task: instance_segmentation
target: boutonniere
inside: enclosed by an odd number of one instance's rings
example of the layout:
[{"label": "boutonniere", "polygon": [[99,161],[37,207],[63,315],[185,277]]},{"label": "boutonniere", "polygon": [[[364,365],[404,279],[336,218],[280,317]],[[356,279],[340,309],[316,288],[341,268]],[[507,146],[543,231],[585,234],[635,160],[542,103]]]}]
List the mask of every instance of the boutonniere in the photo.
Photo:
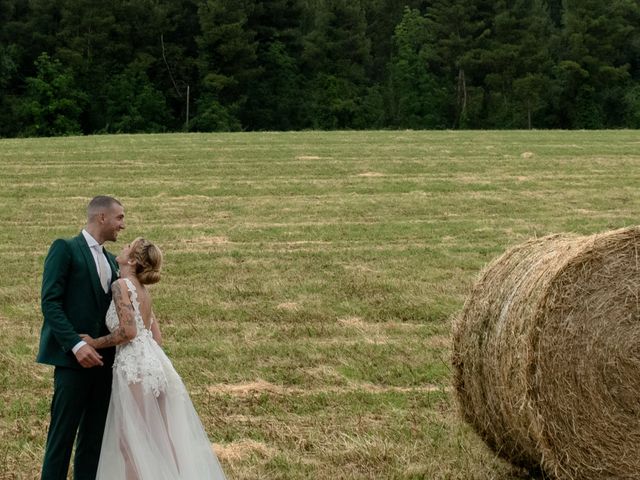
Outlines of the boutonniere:
[{"label": "boutonniere", "polygon": [[120,278],[120,271],[119,266],[116,266],[115,269],[115,274],[117,278]]}]

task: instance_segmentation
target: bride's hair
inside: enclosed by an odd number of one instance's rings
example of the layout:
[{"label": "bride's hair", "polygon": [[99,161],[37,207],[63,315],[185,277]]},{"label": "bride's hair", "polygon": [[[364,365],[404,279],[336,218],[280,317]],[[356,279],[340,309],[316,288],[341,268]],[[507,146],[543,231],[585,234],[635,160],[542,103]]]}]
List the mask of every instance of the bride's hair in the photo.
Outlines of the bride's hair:
[{"label": "bride's hair", "polygon": [[137,262],[136,269],[136,275],[141,284],[153,284],[159,282],[161,276],[160,274],[163,256],[159,248],[154,244],[141,237],[137,237],[131,244],[130,251],[130,257]]}]

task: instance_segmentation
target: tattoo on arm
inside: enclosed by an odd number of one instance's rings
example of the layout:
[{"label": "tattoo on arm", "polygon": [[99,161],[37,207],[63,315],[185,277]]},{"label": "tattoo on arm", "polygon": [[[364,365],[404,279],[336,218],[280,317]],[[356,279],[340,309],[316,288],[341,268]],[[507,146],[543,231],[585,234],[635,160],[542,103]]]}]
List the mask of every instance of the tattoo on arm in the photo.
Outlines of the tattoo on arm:
[{"label": "tattoo on arm", "polygon": [[95,339],[95,348],[98,349],[109,347],[128,342],[129,338],[126,331],[136,331],[135,318],[135,312],[133,306],[130,302],[124,302],[125,294],[128,301],[128,292],[123,293],[119,281],[116,281],[112,286],[112,294],[118,318],[120,323],[119,327],[108,335]]}]

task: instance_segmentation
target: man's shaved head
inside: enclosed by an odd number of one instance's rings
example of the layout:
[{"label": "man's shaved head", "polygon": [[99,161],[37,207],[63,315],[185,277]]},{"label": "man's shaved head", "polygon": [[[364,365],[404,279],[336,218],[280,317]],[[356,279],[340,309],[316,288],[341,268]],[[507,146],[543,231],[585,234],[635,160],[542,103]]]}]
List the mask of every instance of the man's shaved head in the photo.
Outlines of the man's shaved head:
[{"label": "man's shaved head", "polygon": [[87,214],[88,218],[86,228],[89,234],[101,245],[106,241],[116,241],[119,232],[125,228],[125,219],[124,208],[118,200],[109,196],[96,196],[90,202],[87,208]]},{"label": "man's shaved head", "polygon": [[117,199],[109,196],[95,196],[90,202],[87,208],[87,217],[89,224],[93,221],[97,215],[108,211],[115,205],[123,206]]}]

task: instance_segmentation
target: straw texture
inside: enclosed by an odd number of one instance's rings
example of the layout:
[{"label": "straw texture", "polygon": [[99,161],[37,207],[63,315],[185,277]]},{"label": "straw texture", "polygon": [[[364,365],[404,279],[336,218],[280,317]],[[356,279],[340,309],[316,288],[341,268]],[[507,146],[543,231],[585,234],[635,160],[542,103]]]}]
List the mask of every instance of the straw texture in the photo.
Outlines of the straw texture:
[{"label": "straw texture", "polygon": [[557,235],[531,240],[509,250],[485,268],[454,324],[454,381],[461,412],[464,418],[497,454],[520,466],[543,469],[548,475],[560,479],[640,479],[640,259],[640,228],[633,227],[590,236]]}]

